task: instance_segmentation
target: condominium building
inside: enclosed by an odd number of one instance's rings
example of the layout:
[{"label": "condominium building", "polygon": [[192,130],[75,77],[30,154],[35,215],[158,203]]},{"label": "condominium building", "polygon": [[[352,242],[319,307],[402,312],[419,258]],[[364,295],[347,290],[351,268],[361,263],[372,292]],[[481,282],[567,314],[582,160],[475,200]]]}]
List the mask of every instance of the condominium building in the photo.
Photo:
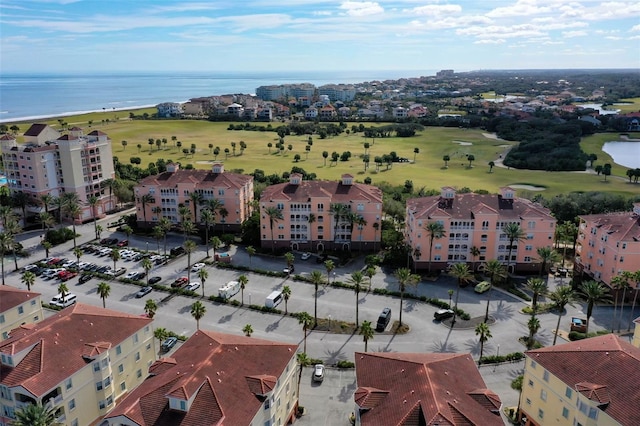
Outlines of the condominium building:
[{"label": "condominium building", "polygon": [[44,318],[41,300],[41,294],[16,288],[8,285],[2,285],[0,288],[0,340],[6,340],[10,335],[10,331],[22,325],[37,323]]},{"label": "condominium building", "polygon": [[10,337],[0,343],[0,424],[9,424],[15,417],[16,411],[28,404],[39,403],[52,406],[58,422],[70,426],[80,426],[89,425],[112,410],[119,399],[142,383],[147,375],[147,369],[155,360],[154,338],[151,319],[82,304],[77,304],[35,324],[27,324],[12,331]]},{"label": "condominium building", "polygon": [[[47,194],[57,197],[66,192],[76,193],[80,201],[81,213],[75,220],[80,223],[92,219],[94,214],[98,217],[104,216],[105,212],[114,208],[111,197],[105,194],[103,184],[106,180],[115,178],[111,142],[106,134],[98,130],[94,130],[85,135],[81,128],[75,126],[64,135],[46,124],[34,124],[24,133],[24,143],[17,143],[16,137],[5,135],[0,139],[2,156],[9,188],[12,193],[22,192],[29,196],[27,211],[33,215],[45,210],[40,196]],[[94,212],[86,202],[90,196],[96,196],[99,200]]]},{"label": "condominium building", "polygon": [[500,415],[501,401],[498,395],[487,388],[470,354],[438,353],[365,353],[355,352],[355,359],[357,388],[354,395],[355,405],[354,416],[356,426],[401,425],[478,425],[487,426],[504,424]]},{"label": "condominium building", "polygon": [[316,88],[313,84],[307,83],[303,83],[299,84],[293,84],[277,85],[261,86],[256,89],[256,96],[261,99],[266,101],[275,100],[284,100],[291,97],[297,99],[303,97],[312,98],[315,94]]},{"label": "condominium building", "polygon": [[270,186],[262,192],[260,200],[260,216],[261,244],[263,248],[274,248],[305,249],[321,251],[328,249],[346,250],[354,248],[365,250],[374,250],[379,246],[382,209],[382,192],[378,187],[354,182],[353,175],[343,174],[341,181],[305,181],[300,173],[291,173],[289,182]]},{"label": "condominium building", "polygon": [[[640,203],[635,203],[631,212],[586,215],[580,216],[579,232],[576,244],[575,274],[576,280],[591,279],[610,285],[613,277],[624,271],[634,272],[640,270]],[[633,297],[633,293],[628,296]]]},{"label": "condominium building", "polygon": [[584,426],[593,425],[603,426],[612,425],[635,426],[640,418],[640,389],[638,382],[640,367],[640,349],[635,347],[612,334],[605,335],[525,352],[525,367],[519,406],[522,424],[529,426],[550,425]]},{"label": "condominium building", "polygon": [[243,336],[239,336],[199,330],[168,358],[161,358],[149,368],[149,378],[125,398],[106,416],[102,425],[120,426],[173,425],[248,425],[252,426],[285,425],[293,422],[298,403],[298,368],[296,358],[297,346]]},{"label": "condominium building", "polygon": [[250,215],[252,211],[253,191],[253,176],[226,172],[222,163],[214,163],[211,170],[193,169],[180,169],[180,165],[176,163],[168,163],[166,172],[144,178],[134,188],[137,220],[139,225],[150,227],[156,225],[161,218],[166,217],[171,223],[176,224],[181,222],[179,207],[183,206],[188,207],[191,212],[188,218],[197,224],[201,222],[201,210],[210,202],[216,199],[220,206],[216,211],[216,226],[225,231],[238,231],[241,225]]},{"label": "condominium building", "polygon": [[352,101],[355,97],[356,93],[356,89],[354,85],[336,84],[330,84],[318,87],[318,95],[327,95],[331,101],[335,102],[336,101],[348,102]]},{"label": "condominium building", "polygon": [[[405,230],[407,242],[410,246],[412,259],[417,270],[428,268],[430,260],[432,270],[443,270],[453,263],[462,262],[477,263],[495,259],[507,265],[510,270],[529,271],[537,271],[541,267],[536,253],[539,247],[551,247],[554,238],[556,221],[547,208],[526,199],[515,197],[515,190],[509,187],[502,187],[499,194],[477,194],[471,193],[457,194],[453,187],[443,187],[440,195],[407,200],[406,226]],[[504,232],[504,227],[512,222],[518,224],[524,233],[524,240],[514,240],[511,248],[509,238]],[[444,228],[444,235],[440,238],[434,238],[431,250],[430,234],[425,228],[432,222],[440,223]],[[478,248],[480,254],[475,258],[471,253],[472,246]]]}]

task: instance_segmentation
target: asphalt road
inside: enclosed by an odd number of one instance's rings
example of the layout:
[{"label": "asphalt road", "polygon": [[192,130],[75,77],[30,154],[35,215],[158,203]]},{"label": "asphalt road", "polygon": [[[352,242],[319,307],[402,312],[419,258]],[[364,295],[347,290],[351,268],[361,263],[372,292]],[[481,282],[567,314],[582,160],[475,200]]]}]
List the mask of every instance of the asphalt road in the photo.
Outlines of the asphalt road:
[{"label": "asphalt road", "polygon": [[[436,308],[425,303],[404,299],[403,322],[411,326],[407,335],[377,334],[368,343],[369,351],[398,352],[469,352],[476,358],[480,355],[478,339],[473,329],[451,329],[432,319]],[[256,337],[299,344],[303,343],[303,331],[296,318],[288,316],[269,314],[204,300],[207,311],[200,323],[201,328],[241,335],[243,326],[250,323]],[[302,419],[303,424],[341,424],[354,408],[355,372],[328,369],[325,381],[320,385],[305,383],[312,373],[306,370],[301,387],[301,405],[309,407]],[[167,298],[167,294],[155,291],[140,299],[135,298],[138,287],[110,280],[111,293],[106,302],[107,308],[142,315],[145,301],[152,297],[160,305],[153,324],[189,337],[196,329],[196,321],[190,316],[190,306],[197,298],[178,296]],[[492,338],[484,345],[484,355],[520,352],[525,349],[517,338],[528,334],[527,323],[529,317],[519,312],[527,303],[505,292],[491,291],[490,314],[496,321],[491,327]],[[249,280],[244,295],[244,304],[262,304],[269,292],[287,285],[293,290],[288,305],[289,312],[314,312],[313,285],[301,282],[245,272]],[[354,360],[354,351],[364,351],[362,336],[311,331],[307,338],[307,352],[311,358],[322,359],[327,366],[343,360]],[[318,294],[318,317],[355,322],[356,297],[354,291],[324,286]],[[516,405],[518,394],[508,386],[522,368],[522,363],[493,367],[481,367],[480,371],[489,387],[500,395],[505,405]],[[359,307],[359,321],[368,320],[374,323],[384,307],[391,307],[394,321],[398,319],[400,299],[361,292],[357,302]],[[284,259],[268,256],[248,256],[244,249],[233,246],[228,250],[235,264],[279,272],[285,265]],[[417,294],[448,301],[448,289],[455,289],[455,281],[445,275],[436,281],[423,281],[412,291]],[[236,279],[242,272],[206,266],[209,276],[204,285],[204,295],[217,294],[217,289],[227,282]],[[474,316],[483,316],[488,296],[475,294],[471,286],[460,291],[459,307]],[[67,285],[78,297],[78,302],[102,306],[102,301],[97,294],[97,278],[79,286],[74,277]],[[164,266],[154,267],[149,276],[161,275],[163,284],[168,284],[177,277],[186,275],[187,257],[182,256]],[[39,246],[40,233],[21,235],[22,244],[32,252],[31,258],[18,260],[21,267],[45,257]],[[539,318],[542,326],[536,338],[546,345],[551,345],[558,316],[554,314],[541,314]],[[591,323],[591,330],[610,328],[613,307],[596,307]],[[373,279],[373,288],[398,289],[392,272],[379,269]],[[33,290],[42,293],[43,301],[48,302],[57,292],[57,280],[46,281],[38,277]],[[312,258],[303,262],[297,253],[295,264],[297,274],[308,274],[315,269],[327,274],[323,267]],[[334,279],[346,282],[352,272],[365,266],[361,257],[344,267],[336,268]],[[568,306],[560,328],[568,330],[571,316],[585,317],[585,305],[577,303],[575,307]],[[129,244],[143,251],[156,249],[156,240],[131,235]],[[13,262],[6,259],[6,283],[22,288],[19,272],[13,272]],[[79,245],[93,238],[93,223],[77,226]],[[51,250],[51,256],[75,258],[71,252],[74,243],[68,242]],[[113,262],[108,258],[85,254],[80,260],[113,266]],[[205,247],[200,245],[191,257],[191,264],[206,258]],[[142,270],[139,262],[118,261],[118,266],[124,266],[130,271]],[[182,235],[173,235],[168,238],[168,248],[182,244]],[[101,238],[112,236],[122,239],[127,237],[119,232],[103,232]],[[626,329],[628,319],[633,317],[626,309],[622,328]],[[558,284],[558,280],[550,278],[549,283],[551,288]],[[233,298],[240,301],[243,296],[239,293]],[[111,217],[102,221],[112,223],[115,218]],[[192,274],[191,281],[197,281],[196,274]],[[278,307],[284,310],[284,302]],[[558,343],[565,342],[559,336]]]}]

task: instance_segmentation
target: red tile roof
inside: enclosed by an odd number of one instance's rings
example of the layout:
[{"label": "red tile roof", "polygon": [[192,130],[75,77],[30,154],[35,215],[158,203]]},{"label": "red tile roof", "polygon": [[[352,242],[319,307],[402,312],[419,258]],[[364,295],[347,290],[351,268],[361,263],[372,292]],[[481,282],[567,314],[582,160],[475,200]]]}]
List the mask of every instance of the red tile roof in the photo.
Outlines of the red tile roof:
[{"label": "red tile roof", "polygon": [[[118,404],[106,418],[126,417],[144,426],[175,426],[248,425],[262,407],[265,394],[275,387],[277,380],[283,373],[296,352],[298,346],[253,338],[199,330],[190,338],[169,358],[159,360],[149,368],[150,377]],[[187,413],[169,409],[168,395],[181,399],[193,398]]]},{"label": "red tile roof", "polygon": [[25,290],[19,289],[8,285],[0,286],[0,313],[5,312],[39,296],[40,296],[40,293],[32,292]]},{"label": "red tile roof", "polygon": [[162,187],[173,187],[181,183],[195,184],[195,189],[217,187],[236,188],[240,188],[244,186],[249,182],[253,180],[252,176],[235,173],[223,172],[225,173],[214,173],[210,170],[194,169],[180,169],[174,172],[164,172],[160,174],[146,177],[139,182],[139,185],[143,185],[147,186],[152,185]]},{"label": "red tile roof", "polygon": [[640,387],[637,382],[640,377],[640,349],[635,347],[612,334],[601,336],[525,352],[527,356],[572,388],[600,404],[603,411],[622,425],[637,425],[640,418]]},{"label": "red tile roof", "polygon": [[453,425],[481,425],[486,426],[503,424],[498,412],[502,402],[496,394],[487,389],[470,354],[412,353],[357,353],[355,354],[356,364],[356,373],[358,388],[354,396],[356,404],[361,407],[361,422],[362,426],[375,425],[401,426],[446,424]]},{"label": "red tile roof", "polygon": [[550,220],[555,220],[551,215],[549,210],[542,206],[523,198],[508,199],[496,194],[483,194],[468,193],[464,194],[456,194],[453,199],[446,199],[439,196],[432,196],[407,200],[407,209],[415,212],[414,218],[424,218],[448,216],[454,219],[471,219],[476,214],[493,214],[498,213],[501,217],[506,219],[530,218],[546,218]]},{"label": "red tile roof", "polygon": [[359,183],[354,183],[350,185],[343,185],[341,181],[331,181],[315,180],[313,181],[301,181],[298,185],[287,183],[272,185],[266,188],[261,195],[261,201],[274,200],[279,200],[307,202],[310,197],[319,197],[330,198],[331,202],[340,203],[348,203],[351,201],[366,201],[378,203],[382,203],[382,191],[377,187]]},{"label": "red tile roof", "polygon": [[3,365],[0,371],[0,382],[7,386],[22,386],[28,391],[37,396],[42,396],[56,385],[86,366],[88,361],[86,356],[102,350],[107,346],[116,346],[153,321],[136,315],[131,315],[82,304],[76,304],[30,327],[22,327],[13,331],[9,339],[0,342],[0,351],[13,356],[27,350],[26,356],[13,368]]},{"label": "red tile roof", "polygon": [[615,213],[588,215],[579,216],[580,218],[606,232],[616,241],[640,241],[640,216],[632,212],[623,212],[621,213]]}]

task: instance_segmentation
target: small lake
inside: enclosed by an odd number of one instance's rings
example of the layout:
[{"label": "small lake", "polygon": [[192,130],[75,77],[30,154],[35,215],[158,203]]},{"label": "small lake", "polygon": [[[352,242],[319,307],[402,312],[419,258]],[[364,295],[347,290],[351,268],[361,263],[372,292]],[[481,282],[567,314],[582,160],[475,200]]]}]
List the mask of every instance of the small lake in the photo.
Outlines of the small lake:
[{"label": "small lake", "polygon": [[619,164],[629,168],[640,168],[640,142],[625,142],[613,141],[611,142],[607,142],[603,145],[602,150],[611,156],[617,164]]}]

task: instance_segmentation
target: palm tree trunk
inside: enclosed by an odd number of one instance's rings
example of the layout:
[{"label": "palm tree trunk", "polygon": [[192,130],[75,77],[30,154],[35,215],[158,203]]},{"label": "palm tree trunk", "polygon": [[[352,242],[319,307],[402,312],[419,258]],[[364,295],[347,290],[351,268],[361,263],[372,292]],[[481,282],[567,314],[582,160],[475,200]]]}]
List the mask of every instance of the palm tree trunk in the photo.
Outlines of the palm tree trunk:
[{"label": "palm tree trunk", "polygon": [[623,288],[623,296],[621,301],[620,310],[620,314],[618,324],[618,332],[620,332],[621,325],[623,314],[625,300],[626,294],[626,288],[627,287]]},{"label": "palm tree trunk", "polygon": [[359,292],[356,292],[356,329],[358,329],[359,325]]},{"label": "palm tree trunk", "polygon": [[487,301],[485,315],[484,322],[487,323],[489,315],[489,309],[491,290],[492,292],[492,285],[489,289],[487,299]]},{"label": "palm tree trunk", "polygon": [[402,319],[403,303],[404,291],[401,291],[400,304],[399,321],[399,325],[401,328],[402,324]]},{"label": "palm tree trunk", "polygon": [[611,325],[611,332],[614,333],[615,329],[615,323],[617,308],[617,294],[618,294],[617,290],[614,290],[614,308],[612,320]]},{"label": "palm tree trunk", "polygon": [[478,365],[482,364],[481,363],[482,355],[483,355],[484,341],[481,335],[480,344],[480,355],[478,361]]},{"label": "palm tree trunk", "polygon": [[556,327],[554,334],[554,338],[553,341],[552,346],[555,346],[557,338],[561,320],[562,316],[562,310],[561,310],[558,315],[558,319]]},{"label": "palm tree trunk", "polygon": [[637,296],[639,291],[640,291],[636,284],[635,290],[632,306],[631,316],[628,325],[629,323],[627,331],[630,331],[631,325],[631,324],[633,321],[633,313],[635,309]]},{"label": "palm tree trunk", "polygon": [[458,288],[456,294],[454,310],[454,313],[452,321],[452,327],[454,323],[455,325],[456,320],[458,305],[459,294],[460,288],[460,283],[458,283]]},{"label": "palm tree trunk", "polygon": [[315,284],[314,301],[314,328],[317,327],[317,306],[318,288],[318,284]]}]

